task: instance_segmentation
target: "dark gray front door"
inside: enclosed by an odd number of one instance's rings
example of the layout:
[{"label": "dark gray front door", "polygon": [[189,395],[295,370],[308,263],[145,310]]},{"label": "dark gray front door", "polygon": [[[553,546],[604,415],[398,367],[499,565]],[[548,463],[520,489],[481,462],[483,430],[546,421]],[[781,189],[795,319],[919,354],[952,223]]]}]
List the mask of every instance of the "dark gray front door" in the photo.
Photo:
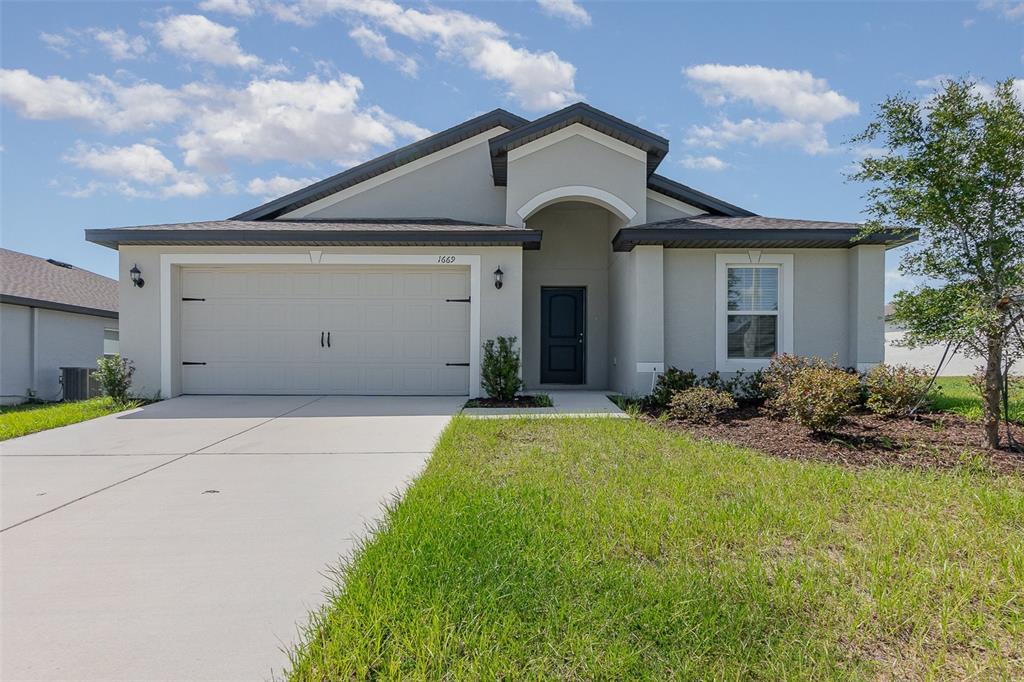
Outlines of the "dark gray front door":
[{"label": "dark gray front door", "polygon": [[580,384],[585,383],[586,334],[585,328],[586,312],[586,293],[584,287],[544,287],[541,291],[541,383]]}]

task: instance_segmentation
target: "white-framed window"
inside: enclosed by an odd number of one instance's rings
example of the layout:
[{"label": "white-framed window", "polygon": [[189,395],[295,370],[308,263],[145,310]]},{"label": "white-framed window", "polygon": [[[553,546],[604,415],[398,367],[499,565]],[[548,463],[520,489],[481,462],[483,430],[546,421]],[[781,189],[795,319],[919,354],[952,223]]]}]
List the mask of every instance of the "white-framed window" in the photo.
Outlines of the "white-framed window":
[{"label": "white-framed window", "polygon": [[793,298],[793,256],[789,254],[763,254],[757,251],[736,254],[717,254],[716,259],[716,368],[720,371],[756,370],[767,366],[773,354],[792,352],[793,336],[792,302]]},{"label": "white-framed window", "polygon": [[119,355],[119,329],[115,328],[104,328],[103,349],[103,356],[115,356]]}]

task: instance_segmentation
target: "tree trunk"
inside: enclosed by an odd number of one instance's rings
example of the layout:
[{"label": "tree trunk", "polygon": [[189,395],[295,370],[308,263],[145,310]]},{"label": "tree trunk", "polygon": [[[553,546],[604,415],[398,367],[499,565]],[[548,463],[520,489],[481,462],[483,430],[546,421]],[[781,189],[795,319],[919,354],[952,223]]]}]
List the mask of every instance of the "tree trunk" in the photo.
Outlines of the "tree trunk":
[{"label": "tree trunk", "polygon": [[1003,339],[996,337],[989,337],[987,346],[983,401],[984,415],[984,427],[986,440],[989,447],[998,448],[1000,444],[999,427],[1001,413],[1002,375],[1001,369],[1002,365]]}]

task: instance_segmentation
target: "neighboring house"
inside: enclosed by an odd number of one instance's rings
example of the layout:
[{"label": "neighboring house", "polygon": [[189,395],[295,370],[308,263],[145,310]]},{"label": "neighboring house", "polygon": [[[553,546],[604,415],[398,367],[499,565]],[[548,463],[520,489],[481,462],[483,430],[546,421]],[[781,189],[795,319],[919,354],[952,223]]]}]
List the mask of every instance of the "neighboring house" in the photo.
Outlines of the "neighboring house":
[{"label": "neighboring house", "polygon": [[[481,342],[500,335],[520,338],[526,388],[573,387],[645,393],[665,366],[732,372],[764,367],[773,352],[837,355],[843,364],[864,367],[883,361],[884,250],[909,240],[877,233],[853,245],[857,224],[765,218],[654,173],[669,150],[668,140],[581,103],[532,121],[498,109],[227,220],[85,231],[87,240],[120,250],[122,353],[137,363],[136,386],[142,393],[423,394],[479,394]],[[146,285],[133,287],[131,268],[139,270]]]},{"label": "neighboring house", "polygon": [[45,259],[0,248],[0,400],[4,404],[19,403],[30,397],[48,401],[62,399],[60,367],[95,367],[98,356],[118,353],[118,281],[55,260]]}]

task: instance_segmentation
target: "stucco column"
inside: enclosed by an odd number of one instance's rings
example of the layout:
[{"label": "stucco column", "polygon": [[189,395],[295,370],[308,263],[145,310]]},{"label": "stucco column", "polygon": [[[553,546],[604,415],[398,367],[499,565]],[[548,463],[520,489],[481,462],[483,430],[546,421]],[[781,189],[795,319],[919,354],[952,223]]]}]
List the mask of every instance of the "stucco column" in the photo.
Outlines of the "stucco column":
[{"label": "stucco column", "polygon": [[848,258],[848,271],[849,275],[848,292],[849,326],[849,363],[862,372],[884,361],[884,297],[885,275],[885,247],[880,245],[862,245],[850,248]]},{"label": "stucco column", "polygon": [[634,248],[633,255],[635,262],[634,275],[636,279],[635,324],[633,332],[635,338],[636,360],[634,389],[637,393],[644,394],[650,391],[655,373],[664,371],[664,250],[661,245],[655,246],[638,246]]}]

